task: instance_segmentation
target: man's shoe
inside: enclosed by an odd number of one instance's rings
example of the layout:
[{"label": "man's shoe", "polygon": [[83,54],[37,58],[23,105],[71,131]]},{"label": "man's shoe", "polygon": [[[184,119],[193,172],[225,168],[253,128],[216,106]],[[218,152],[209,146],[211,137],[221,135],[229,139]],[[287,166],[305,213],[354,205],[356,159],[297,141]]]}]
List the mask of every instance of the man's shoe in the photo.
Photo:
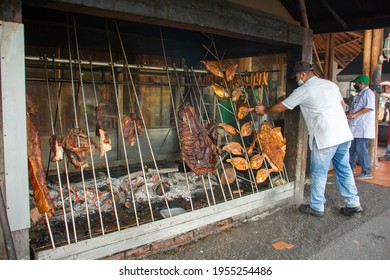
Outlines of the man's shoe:
[{"label": "man's shoe", "polygon": [[322,217],[324,215],[324,211],[318,211],[311,208],[310,205],[305,205],[303,204],[299,206],[299,211],[305,214],[309,214],[314,216],[317,217]]},{"label": "man's shoe", "polygon": [[386,156],[379,157],[378,160],[381,161],[390,161],[390,155],[384,155]]},{"label": "man's shoe", "polygon": [[358,213],[363,212],[363,208],[360,206],[356,206],[358,207],[344,207],[340,209],[340,213],[343,215],[347,216],[351,216],[355,214],[356,213]]},{"label": "man's shoe", "polygon": [[367,174],[361,173],[359,175],[355,176],[355,179],[365,180],[368,179],[372,179],[372,175],[371,174]]}]

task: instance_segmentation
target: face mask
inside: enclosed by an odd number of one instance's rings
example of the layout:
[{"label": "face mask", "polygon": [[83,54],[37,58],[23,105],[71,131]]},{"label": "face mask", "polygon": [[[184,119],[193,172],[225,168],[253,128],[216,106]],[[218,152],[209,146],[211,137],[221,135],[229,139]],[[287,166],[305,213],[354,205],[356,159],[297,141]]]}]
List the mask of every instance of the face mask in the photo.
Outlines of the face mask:
[{"label": "face mask", "polygon": [[305,83],[302,79],[302,74],[300,78],[297,82],[297,85],[300,86],[301,86]]},{"label": "face mask", "polygon": [[360,86],[356,84],[353,85],[355,86],[353,86],[356,91],[358,92],[360,90]]}]

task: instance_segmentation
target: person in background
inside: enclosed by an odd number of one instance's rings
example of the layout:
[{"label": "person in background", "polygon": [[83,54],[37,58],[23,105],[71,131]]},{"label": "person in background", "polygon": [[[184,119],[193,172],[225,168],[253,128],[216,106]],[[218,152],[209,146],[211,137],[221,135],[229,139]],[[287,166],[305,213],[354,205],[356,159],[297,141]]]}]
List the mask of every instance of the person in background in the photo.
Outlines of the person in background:
[{"label": "person in background", "polygon": [[[382,93],[385,93],[385,95],[381,95],[382,97],[386,97],[387,98],[385,103],[384,106],[384,111],[383,115],[382,122],[385,122],[389,113],[390,108],[390,96],[388,97],[385,96],[389,94],[387,93],[390,93],[390,82],[386,81],[379,84],[382,86]],[[388,91],[386,91],[386,86],[388,89]],[[390,122],[390,117],[389,120]]]},{"label": "person in background", "polygon": [[[385,81],[385,82],[380,83],[383,89],[381,94],[379,95],[382,97],[388,98],[385,106],[387,106],[387,108],[390,112],[390,83],[389,81]],[[390,161],[390,117],[389,120],[388,124],[389,124],[388,128],[387,145],[386,154],[383,156],[378,158],[379,161]]]},{"label": "person in background", "polygon": [[358,193],[352,171],[349,162],[349,153],[350,141],[354,138],[349,127],[343,107],[345,105],[337,85],[330,81],[316,77],[313,72],[311,64],[305,61],[299,61],[294,66],[291,78],[295,78],[297,82],[298,86],[285,100],[270,107],[266,107],[260,103],[256,105],[255,112],[260,115],[281,113],[288,109],[292,110],[299,105],[307,126],[309,133],[309,147],[311,151],[310,162],[311,185],[310,188],[310,204],[303,204],[299,206],[299,210],[303,213],[319,217],[324,216],[325,190],[330,163],[331,161],[333,164],[337,186],[346,206],[340,209],[340,213],[347,216],[351,216],[355,214],[364,211],[360,204]]},{"label": "person in background", "polygon": [[353,135],[354,139],[351,144],[350,151],[350,161],[351,169],[355,171],[357,159],[362,168],[362,172],[354,178],[358,179],[372,179],[370,158],[368,148],[369,139],[375,139],[375,94],[369,87],[369,77],[365,75],[358,75],[352,82],[354,83],[354,87],[357,93],[353,98],[351,105],[347,114],[348,123]]}]

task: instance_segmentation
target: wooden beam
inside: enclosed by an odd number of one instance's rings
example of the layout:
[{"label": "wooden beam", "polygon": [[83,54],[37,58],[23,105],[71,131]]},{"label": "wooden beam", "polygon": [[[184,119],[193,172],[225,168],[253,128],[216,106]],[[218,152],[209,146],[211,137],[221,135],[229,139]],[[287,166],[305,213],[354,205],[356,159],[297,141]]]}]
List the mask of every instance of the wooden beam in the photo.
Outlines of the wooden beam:
[{"label": "wooden beam", "polygon": [[322,73],[324,72],[324,71],[321,64],[321,60],[319,58],[316,48],[314,41],[313,42],[313,48],[317,62],[317,64],[319,67]]},{"label": "wooden beam", "polygon": [[260,41],[267,41],[272,44],[274,43],[279,44],[284,43],[288,44],[301,45],[305,31],[301,26],[270,17],[259,12],[249,12],[245,9],[237,9],[236,5],[227,1],[219,1],[199,0],[195,1],[191,0],[165,0],[163,5],[157,5],[155,0],[141,1],[115,0],[113,5],[112,1],[102,1],[80,0],[66,1],[53,0],[49,1],[29,1],[29,4],[33,6],[91,15],[129,21],[133,21],[157,25],[166,26],[190,30],[221,35],[230,37]]},{"label": "wooden beam", "polygon": [[362,38],[357,38],[352,40],[336,45],[335,48],[337,49],[343,46],[348,45],[353,45],[352,43],[360,41],[362,41]]},{"label": "wooden beam", "polygon": [[309,24],[307,14],[305,3],[305,1],[303,0],[298,0],[301,16],[302,21],[302,25],[306,28],[309,28]]}]

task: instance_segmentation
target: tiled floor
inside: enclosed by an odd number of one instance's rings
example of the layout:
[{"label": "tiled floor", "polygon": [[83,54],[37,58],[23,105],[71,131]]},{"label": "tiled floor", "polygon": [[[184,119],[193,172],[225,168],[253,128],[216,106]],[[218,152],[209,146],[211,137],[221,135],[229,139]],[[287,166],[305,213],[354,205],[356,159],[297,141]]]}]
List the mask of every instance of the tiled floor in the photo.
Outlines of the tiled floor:
[{"label": "tiled floor", "polygon": [[[363,180],[369,183],[375,184],[387,187],[390,187],[390,161],[377,161],[377,165],[372,168],[372,177],[374,178],[367,180]],[[386,147],[384,145],[380,145],[379,147],[378,145],[378,157],[385,155],[386,151]],[[362,168],[358,165],[356,168],[356,174],[360,174]]]},{"label": "tiled floor", "polygon": [[[388,187],[390,187],[390,161],[377,161],[376,165],[372,168],[372,176],[373,178],[369,180],[364,180],[370,183]],[[386,147],[382,145],[381,145],[379,146],[378,147],[378,157],[382,156],[386,154]],[[361,171],[361,167],[357,166],[356,170],[358,175]]]}]

